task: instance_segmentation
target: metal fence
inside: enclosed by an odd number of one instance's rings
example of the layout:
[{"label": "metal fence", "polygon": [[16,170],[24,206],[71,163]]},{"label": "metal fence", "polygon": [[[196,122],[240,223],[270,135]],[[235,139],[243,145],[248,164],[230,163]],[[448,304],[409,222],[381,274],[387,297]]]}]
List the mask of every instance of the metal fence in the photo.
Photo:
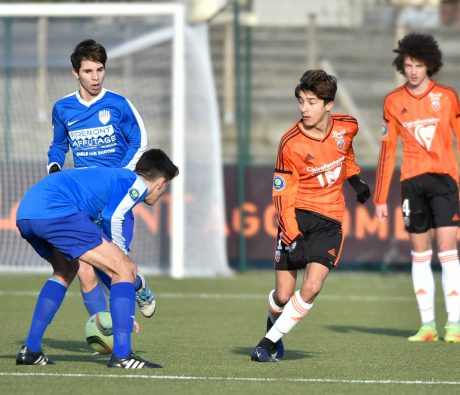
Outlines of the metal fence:
[{"label": "metal fence", "polygon": [[223,127],[224,157],[226,163],[236,163],[241,160],[241,152],[246,152],[249,164],[273,165],[280,136],[298,117],[297,103],[293,91],[300,75],[308,68],[324,68],[326,64],[338,79],[338,93],[334,111],[347,113],[356,117],[360,123],[360,134],[356,142],[356,151],[361,164],[372,167],[376,165],[375,146],[379,144],[383,98],[403,81],[391,66],[397,39],[407,32],[416,30],[433,34],[440,44],[444,57],[444,67],[435,78],[444,84],[460,89],[457,65],[460,59],[458,40],[460,32],[460,1],[421,0],[414,6],[411,1],[346,0],[333,0],[300,2],[286,1],[281,7],[277,1],[247,1],[245,6],[230,4],[222,14],[211,22],[211,35],[215,77],[219,97]]}]

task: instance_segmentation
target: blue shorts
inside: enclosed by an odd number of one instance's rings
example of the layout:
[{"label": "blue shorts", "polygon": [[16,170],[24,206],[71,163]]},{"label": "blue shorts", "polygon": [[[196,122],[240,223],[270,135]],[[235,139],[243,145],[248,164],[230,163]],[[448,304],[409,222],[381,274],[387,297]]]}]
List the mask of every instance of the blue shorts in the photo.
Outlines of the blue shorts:
[{"label": "blue shorts", "polygon": [[17,220],[17,226],[22,237],[27,240],[39,255],[46,259],[51,256],[54,248],[58,250],[71,260],[76,259],[88,251],[102,244],[103,239],[109,240],[100,228],[89,219],[87,215],[78,212],[69,216],[47,219],[25,219]]}]

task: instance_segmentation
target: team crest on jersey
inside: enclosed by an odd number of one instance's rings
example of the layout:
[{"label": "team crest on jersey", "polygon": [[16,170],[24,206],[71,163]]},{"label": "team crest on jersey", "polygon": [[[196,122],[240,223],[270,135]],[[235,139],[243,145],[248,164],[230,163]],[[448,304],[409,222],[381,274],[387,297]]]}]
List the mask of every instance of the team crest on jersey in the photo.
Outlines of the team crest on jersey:
[{"label": "team crest on jersey", "polygon": [[343,131],[333,131],[332,133],[332,137],[336,140],[336,144],[338,148],[339,149],[343,149],[345,145],[344,134],[346,133],[345,130],[341,130]]},{"label": "team crest on jersey", "polygon": [[286,185],[285,179],[282,176],[278,175],[274,177],[273,183],[273,187],[276,191],[280,191],[284,189]]},{"label": "team crest on jersey", "polygon": [[438,112],[440,109],[440,104],[442,93],[429,93],[429,98],[430,98],[433,111]]},{"label": "team crest on jersey", "polygon": [[383,137],[387,136],[388,132],[388,128],[386,124],[384,123],[382,124],[381,133],[381,137]]},{"label": "team crest on jersey", "polygon": [[109,121],[111,117],[110,111],[108,110],[102,110],[100,111],[99,112],[99,119],[102,124],[106,125]]},{"label": "team crest on jersey", "polygon": [[133,201],[135,201],[139,198],[140,194],[138,190],[134,188],[130,188],[128,192],[129,195]]}]

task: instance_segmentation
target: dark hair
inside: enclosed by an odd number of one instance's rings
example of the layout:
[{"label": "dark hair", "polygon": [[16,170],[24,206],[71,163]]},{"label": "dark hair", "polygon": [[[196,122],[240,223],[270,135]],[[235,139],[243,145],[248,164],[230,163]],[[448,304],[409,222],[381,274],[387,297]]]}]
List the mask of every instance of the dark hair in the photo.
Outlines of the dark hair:
[{"label": "dark hair", "polygon": [[393,65],[397,71],[404,75],[404,62],[407,57],[413,58],[425,64],[428,76],[431,76],[437,73],[441,68],[443,64],[442,59],[442,53],[437,42],[432,35],[413,32],[408,34],[400,40],[398,42],[398,47],[392,51],[398,54],[393,61]]},{"label": "dark hair", "polygon": [[96,62],[102,63],[104,67],[107,60],[107,54],[105,48],[94,40],[92,39],[87,39],[77,44],[74,50],[70,57],[73,68],[78,72],[81,66],[82,60],[90,60]]},{"label": "dark hair", "polygon": [[301,91],[305,92],[309,91],[316,95],[319,99],[324,100],[325,104],[334,101],[337,88],[337,80],[333,75],[328,75],[325,71],[317,69],[318,70],[308,70],[302,75],[300,79],[300,83],[296,86],[295,91],[295,95],[298,99]]},{"label": "dark hair", "polygon": [[143,153],[136,165],[134,170],[137,174],[142,176],[149,180],[155,180],[161,177],[165,177],[166,180],[170,181],[179,174],[179,170],[165,153],[160,149],[150,149]]}]

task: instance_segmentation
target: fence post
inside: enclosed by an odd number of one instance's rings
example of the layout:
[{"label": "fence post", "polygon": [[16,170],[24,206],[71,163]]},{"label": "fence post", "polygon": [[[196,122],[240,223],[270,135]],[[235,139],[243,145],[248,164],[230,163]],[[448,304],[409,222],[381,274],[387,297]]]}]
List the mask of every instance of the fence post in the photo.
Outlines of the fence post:
[{"label": "fence post", "polygon": [[48,22],[48,17],[43,16],[38,19],[37,32],[37,64],[38,62],[36,87],[37,91],[37,118],[40,123],[43,123],[47,121],[48,108],[47,85],[47,44]]},{"label": "fence post", "polygon": [[230,20],[225,21],[224,34],[224,111],[224,125],[234,125],[235,119],[235,50],[236,48],[234,27]]},{"label": "fence post", "polygon": [[[238,170],[237,182],[238,188],[238,202],[240,217],[239,242],[239,270],[244,271],[247,267],[247,242],[245,234],[245,215],[244,208],[246,196],[246,171],[249,163],[250,149],[251,105],[251,82],[252,66],[251,57],[252,35],[252,28],[247,20],[243,28],[241,27],[240,18],[240,5],[238,0],[234,1],[234,22],[235,44],[235,69],[236,91],[236,114],[238,158],[237,166]],[[243,31],[244,36],[240,37]],[[243,37],[243,43],[240,41]]]},{"label": "fence post", "polygon": [[4,46],[5,50],[3,62],[4,62],[4,113],[3,118],[4,150],[6,162],[9,162],[11,157],[10,153],[12,149],[11,120],[11,91],[12,77],[11,73],[12,69],[11,65],[13,53],[12,44],[12,18],[4,18]]}]

